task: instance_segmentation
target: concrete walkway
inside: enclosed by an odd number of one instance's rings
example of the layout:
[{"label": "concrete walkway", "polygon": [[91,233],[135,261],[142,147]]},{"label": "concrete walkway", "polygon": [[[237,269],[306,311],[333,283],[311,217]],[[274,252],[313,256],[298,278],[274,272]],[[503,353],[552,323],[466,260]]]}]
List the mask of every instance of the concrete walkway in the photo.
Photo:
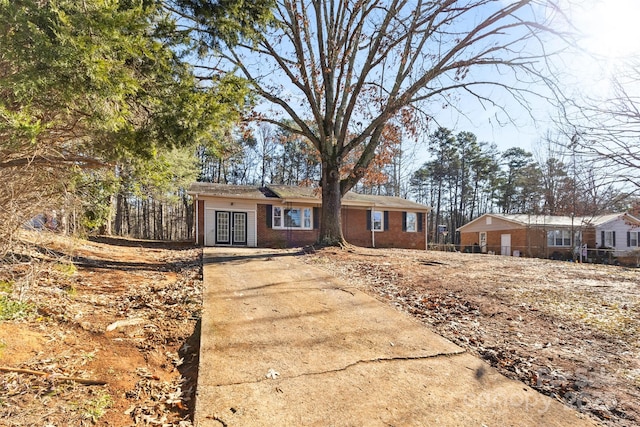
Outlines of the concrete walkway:
[{"label": "concrete walkway", "polygon": [[411,317],[331,277],[324,271],[303,263],[293,251],[228,248],[205,248],[204,253],[204,305],[195,422],[196,427],[225,426],[590,426],[597,425],[555,400],[540,394],[519,382],[508,379],[486,364],[433,332]]}]

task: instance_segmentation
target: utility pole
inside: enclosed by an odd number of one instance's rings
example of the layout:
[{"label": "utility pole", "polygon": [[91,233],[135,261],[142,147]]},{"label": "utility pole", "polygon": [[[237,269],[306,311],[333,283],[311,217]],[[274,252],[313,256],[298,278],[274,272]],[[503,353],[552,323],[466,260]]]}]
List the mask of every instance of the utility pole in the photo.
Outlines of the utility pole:
[{"label": "utility pole", "polygon": [[578,242],[575,241],[574,220],[574,216],[576,212],[577,186],[576,158],[576,146],[578,142],[579,137],[576,132],[571,138],[570,144],[572,160],[572,201],[571,224],[571,240],[573,251],[574,256],[577,247],[580,253],[580,259],[582,256],[582,234],[580,231],[580,237]]}]

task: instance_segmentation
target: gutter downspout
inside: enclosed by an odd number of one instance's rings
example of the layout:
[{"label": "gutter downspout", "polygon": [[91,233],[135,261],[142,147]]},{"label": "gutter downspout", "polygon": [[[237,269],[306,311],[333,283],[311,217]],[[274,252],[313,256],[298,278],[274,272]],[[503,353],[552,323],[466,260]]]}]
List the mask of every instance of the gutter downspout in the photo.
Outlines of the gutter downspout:
[{"label": "gutter downspout", "polygon": [[[195,243],[197,247],[199,244],[199,219],[198,204],[199,206],[198,199],[198,194],[196,193],[194,198],[195,210],[194,208],[195,222]],[[203,247],[204,245],[204,240],[203,242]]]},{"label": "gutter downspout", "polygon": [[375,203],[371,208],[371,216],[370,220],[371,224],[371,231],[372,237],[371,235],[372,241],[372,247],[375,248],[375,236],[374,221]]},{"label": "gutter downspout", "polygon": [[425,251],[429,250],[428,249],[428,222],[427,218],[428,218],[429,211],[427,211],[426,213],[425,211],[424,217],[425,225],[424,223],[425,239]]},{"label": "gutter downspout", "polygon": [[[291,246],[293,234],[293,230],[289,227],[285,227],[286,244],[286,248],[292,247]],[[286,201],[285,205],[282,212],[282,224],[284,227],[285,215],[285,210],[289,208],[290,212],[293,207],[293,203],[289,201]],[[302,211],[300,211],[300,221],[302,221],[303,220],[302,215]]]}]

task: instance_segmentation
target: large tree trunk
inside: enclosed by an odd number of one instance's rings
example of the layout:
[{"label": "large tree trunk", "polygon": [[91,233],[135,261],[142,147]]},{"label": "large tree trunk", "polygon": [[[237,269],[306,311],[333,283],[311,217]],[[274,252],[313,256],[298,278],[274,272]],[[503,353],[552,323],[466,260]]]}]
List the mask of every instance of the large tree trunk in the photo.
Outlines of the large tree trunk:
[{"label": "large tree trunk", "polygon": [[341,214],[341,201],[342,197],[340,183],[339,162],[334,159],[330,159],[322,161],[322,215],[320,225],[320,233],[317,244],[324,246],[343,246],[346,242],[342,233]]}]

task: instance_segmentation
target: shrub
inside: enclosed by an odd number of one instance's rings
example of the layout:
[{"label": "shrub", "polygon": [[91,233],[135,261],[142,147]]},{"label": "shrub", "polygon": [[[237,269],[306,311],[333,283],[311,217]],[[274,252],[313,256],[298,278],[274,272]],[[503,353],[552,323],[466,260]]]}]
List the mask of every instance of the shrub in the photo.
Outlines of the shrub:
[{"label": "shrub", "polygon": [[25,302],[17,301],[12,299],[7,296],[0,296],[0,321],[5,320],[14,320],[22,318],[27,317],[35,311],[34,305]]}]

